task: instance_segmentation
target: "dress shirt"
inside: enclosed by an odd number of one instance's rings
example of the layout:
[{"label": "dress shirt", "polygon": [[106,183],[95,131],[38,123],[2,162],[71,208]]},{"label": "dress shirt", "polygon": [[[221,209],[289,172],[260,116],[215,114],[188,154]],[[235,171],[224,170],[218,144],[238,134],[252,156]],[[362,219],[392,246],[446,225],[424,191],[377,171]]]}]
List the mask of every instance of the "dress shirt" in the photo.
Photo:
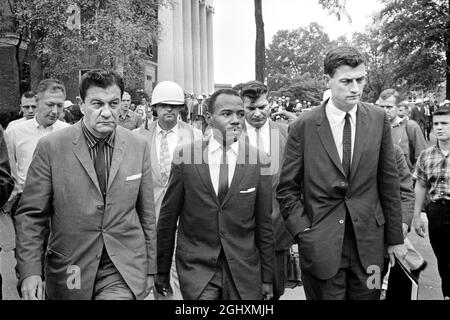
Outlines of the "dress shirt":
[{"label": "dress shirt", "polygon": [[[260,144],[262,144],[262,151],[266,152],[269,156],[270,154],[270,140],[271,142],[270,130],[269,121],[268,118],[264,125],[260,128],[261,134],[261,138]],[[245,122],[246,128],[250,145],[257,147],[257,135],[256,130],[257,129],[252,126],[246,121]]]},{"label": "dress shirt", "polygon": [[131,130],[138,128],[142,125],[143,121],[141,117],[136,113],[130,110],[128,110],[124,117],[120,113],[118,119],[118,124],[123,127],[128,129]]},{"label": "dress shirt", "polygon": [[[343,131],[345,123],[345,118],[346,112],[342,111],[335,107],[331,99],[330,99],[326,107],[326,115],[329,122],[332,133],[334,140],[341,162],[343,157]],[[351,161],[354,154],[354,148],[356,128],[356,120],[357,104],[348,112],[350,114],[351,130]]]},{"label": "dress shirt", "polygon": [[6,129],[7,129],[15,125],[26,121],[27,119],[24,117],[22,117],[22,118],[11,121],[8,125]]},{"label": "dress shirt", "polygon": [[[178,124],[173,127],[167,135],[167,139],[169,150],[170,158],[170,162],[172,162],[173,156],[174,151],[177,146],[179,137],[178,136]],[[160,163],[160,156],[161,142],[163,133],[163,129],[160,127],[159,122],[156,125],[156,138],[155,136],[158,163]]]},{"label": "dress shirt", "polygon": [[[209,141],[208,150],[208,158],[209,170],[211,179],[216,195],[218,194],[219,178],[220,169],[220,165],[222,158],[222,146],[212,135]],[[227,152],[228,170],[228,187],[231,184],[235,169],[237,160],[238,152],[239,142],[234,142],[230,147]]]},{"label": "dress shirt", "polygon": [[5,133],[12,171],[15,182],[14,195],[18,192],[22,192],[28,169],[31,163],[33,155],[39,139],[51,133],[69,126],[68,124],[58,120],[52,125],[45,128],[38,123],[35,116],[35,118],[16,124],[8,128]]}]

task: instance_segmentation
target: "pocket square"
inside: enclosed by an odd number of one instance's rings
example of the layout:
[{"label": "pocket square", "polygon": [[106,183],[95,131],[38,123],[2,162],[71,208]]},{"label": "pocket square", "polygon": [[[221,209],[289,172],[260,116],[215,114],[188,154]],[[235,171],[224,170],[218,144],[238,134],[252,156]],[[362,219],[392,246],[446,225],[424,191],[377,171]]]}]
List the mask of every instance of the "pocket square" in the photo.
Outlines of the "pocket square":
[{"label": "pocket square", "polygon": [[256,190],[254,186],[253,188],[248,188],[250,189],[240,191],[241,194],[250,193],[255,191]]},{"label": "pocket square", "polygon": [[142,173],[138,173],[140,174],[137,174],[126,177],[126,181],[130,181],[139,179],[140,177],[141,179]]}]

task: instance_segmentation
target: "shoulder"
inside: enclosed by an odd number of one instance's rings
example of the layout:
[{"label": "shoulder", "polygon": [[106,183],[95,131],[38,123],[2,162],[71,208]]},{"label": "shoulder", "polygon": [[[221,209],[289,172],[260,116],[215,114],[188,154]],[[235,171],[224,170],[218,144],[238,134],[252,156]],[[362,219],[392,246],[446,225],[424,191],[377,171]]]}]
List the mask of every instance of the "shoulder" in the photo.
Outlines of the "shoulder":
[{"label": "shoulder", "polygon": [[408,127],[412,128],[413,129],[417,129],[421,130],[418,124],[415,120],[408,119],[405,123],[407,126]]}]

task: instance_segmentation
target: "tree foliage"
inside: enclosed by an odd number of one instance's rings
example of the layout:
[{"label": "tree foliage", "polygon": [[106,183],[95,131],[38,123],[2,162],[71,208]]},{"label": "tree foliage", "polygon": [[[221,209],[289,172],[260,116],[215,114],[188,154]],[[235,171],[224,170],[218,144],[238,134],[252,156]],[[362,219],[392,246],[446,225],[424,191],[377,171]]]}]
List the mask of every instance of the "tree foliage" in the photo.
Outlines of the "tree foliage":
[{"label": "tree foliage", "polygon": [[402,62],[395,66],[395,79],[403,81],[410,89],[422,89],[429,90],[435,87],[445,79],[447,79],[447,97],[450,97],[449,75],[450,77],[449,60],[450,29],[449,0],[383,0],[385,7],[381,12],[381,31],[384,36],[382,47],[382,51],[391,55]]},{"label": "tree foliage", "polygon": [[[30,40],[29,51],[34,52],[39,60],[46,75],[61,78],[69,77],[70,73],[86,64],[86,59],[90,59],[94,56],[98,59],[95,64],[99,67],[115,69],[124,73],[126,80],[141,78],[139,63],[145,56],[145,49],[157,41],[158,27],[157,15],[158,5],[166,5],[167,1],[157,0],[16,0],[15,13],[18,24],[17,33],[26,35]],[[70,4],[77,4],[81,10],[81,29],[70,30],[65,23],[71,14],[66,12]]]}]

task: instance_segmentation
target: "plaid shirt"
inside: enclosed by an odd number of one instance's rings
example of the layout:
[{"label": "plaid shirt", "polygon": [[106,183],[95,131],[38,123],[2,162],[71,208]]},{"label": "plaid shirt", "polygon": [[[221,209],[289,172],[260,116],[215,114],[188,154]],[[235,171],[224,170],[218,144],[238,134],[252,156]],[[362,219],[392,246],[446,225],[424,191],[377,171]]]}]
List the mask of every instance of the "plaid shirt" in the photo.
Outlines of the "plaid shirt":
[{"label": "plaid shirt", "polygon": [[450,165],[449,154],[445,155],[439,147],[435,145],[424,150],[420,155],[417,161],[413,175],[413,179],[421,181],[428,188],[431,201],[444,200],[450,200]]}]

